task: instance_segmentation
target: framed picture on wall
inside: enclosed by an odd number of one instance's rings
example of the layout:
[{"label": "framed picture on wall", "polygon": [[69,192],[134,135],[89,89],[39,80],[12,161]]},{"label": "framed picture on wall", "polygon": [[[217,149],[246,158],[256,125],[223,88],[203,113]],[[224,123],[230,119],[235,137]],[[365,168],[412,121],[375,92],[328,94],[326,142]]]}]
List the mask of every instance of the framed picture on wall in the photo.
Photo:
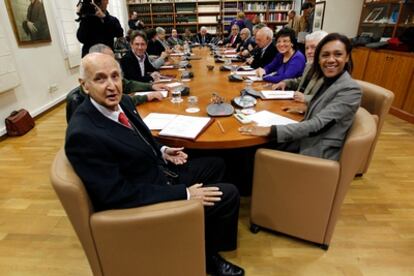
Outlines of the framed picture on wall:
[{"label": "framed picture on wall", "polygon": [[46,15],[42,0],[5,0],[11,24],[12,24],[16,39],[19,45],[25,45],[46,42],[50,42],[51,38]]},{"label": "framed picture on wall", "polygon": [[314,18],[313,23],[313,31],[322,30],[323,26],[324,17],[326,1],[315,2]]}]

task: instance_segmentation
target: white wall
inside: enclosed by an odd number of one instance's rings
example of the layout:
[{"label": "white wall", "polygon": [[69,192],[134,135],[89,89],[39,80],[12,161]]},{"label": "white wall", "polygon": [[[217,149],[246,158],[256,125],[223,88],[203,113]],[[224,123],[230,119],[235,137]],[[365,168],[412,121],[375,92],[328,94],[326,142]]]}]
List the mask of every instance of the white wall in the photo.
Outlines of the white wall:
[{"label": "white wall", "polygon": [[[78,69],[69,69],[65,55],[60,43],[58,31],[50,1],[43,1],[51,34],[52,42],[25,46],[18,46],[10,23],[9,16],[6,10],[5,1],[0,1],[0,24],[2,25],[5,36],[9,41],[10,48],[15,60],[20,79],[20,85],[15,88],[0,94],[0,136],[5,133],[4,119],[14,110],[22,108],[26,109],[34,116],[35,116],[51,107],[64,98],[68,91],[77,86]],[[49,92],[49,86],[57,85],[57,91],[53,92]]]},{"label": "white wall", "polygon": [[323,30],[330,32],[338,32],[343,34],[351,38],[357,35],[358,26],[363,4],[363,0],[326,0],[325,13],[323,25]]}]

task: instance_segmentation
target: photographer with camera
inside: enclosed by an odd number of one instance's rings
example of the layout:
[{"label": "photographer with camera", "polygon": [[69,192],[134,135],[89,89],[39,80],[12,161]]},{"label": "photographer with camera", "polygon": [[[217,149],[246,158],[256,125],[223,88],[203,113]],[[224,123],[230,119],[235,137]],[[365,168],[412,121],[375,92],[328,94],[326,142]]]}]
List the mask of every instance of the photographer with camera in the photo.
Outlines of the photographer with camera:
[{"label": "photographer with camera", "polygon": [[114,38],[119,38],[123,37],[123,30],[117,18],[108,14],[107,8],[109,0],[80,0],[77,6],[80,24],[77,33],[77,37],[80,42],[83,43],[82,53],[82,57],[88,53],[90,47],[98,43],[102,43],[114,50]]}]

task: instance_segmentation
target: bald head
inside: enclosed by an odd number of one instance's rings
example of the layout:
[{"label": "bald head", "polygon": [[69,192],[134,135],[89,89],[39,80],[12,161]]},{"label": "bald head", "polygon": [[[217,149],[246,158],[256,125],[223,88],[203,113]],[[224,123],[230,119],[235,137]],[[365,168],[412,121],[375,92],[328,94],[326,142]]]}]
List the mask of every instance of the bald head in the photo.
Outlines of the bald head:
[{"label": "bald head", "polygon": [[271,43],[271,42],[273,38],[273,31],[268,27],[264,27],[260,29],[259,29],[256,34],[255,36],[256,42],[259,48],[264,48]]},{"label": "bald head", "polygon": [[79,81],[85,93],[86,93],[99,104],[111,110],[116,110],[121,99],[122,95],[122,79],[120,66],[114,58],[109,55],[101,53],[90,53],[81,60]]}]

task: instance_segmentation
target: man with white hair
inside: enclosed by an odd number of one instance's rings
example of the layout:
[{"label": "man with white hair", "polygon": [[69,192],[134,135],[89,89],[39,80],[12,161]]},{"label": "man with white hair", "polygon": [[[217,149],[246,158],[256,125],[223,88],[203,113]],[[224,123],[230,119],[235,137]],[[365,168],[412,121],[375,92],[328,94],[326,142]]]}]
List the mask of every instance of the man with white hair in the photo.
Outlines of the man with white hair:
[{"label": "man with white hair", "polygon": [[246,61],[252,68],[256,69],[260,67],[263,68],[273,60],[277,53],[276,46],[272,43],[273,35],[273,31],[268,27],[263,27],[256,32],[255,41],[258,47],[255,52],[253,56]]},{"label": "man with white hair", "polygon": [[250,55],[250,50],[252,50],[256,45],[255,41],[252,38],[250,30],[247,28],[245,28],[240,31],[240,35],[241,41],[238,46],[237,51],[242,57],[246,57]]},{"label": "man with white hair", "polygon": [[222,258],[217,252],[221,251],[233,250],[237,248],[237,237],[239,202],[239,193],[234,185],[221,182],[224,172],[224,162],[219,158],[212,157],[196,158],[188,161],[183,149],[165,146],[157,142],[137,112],[130,98],[122,94],[122,78],[120,66],[111,56],[99,53],[91,53],[82,59],[80,69],[80,83],[88,96],[73,115],[66,131],[65,152],[76,173],[82,181],[90,198],[95,212],[114,209],[123,209],[176,200],[197,200],[204,205],[205,223],[206,272],[215,275],[244,275],[244,270]]},{"label": "man with white hair", "polygon": [[[316,85],[318,81],[324,81],[321,79],[317,80],[316,78],[313,78],[311,70],[314,60],[314,55],[316,48],[318,44],[328,33],[322,30],[319,30],[305,36],[305,54],[307,61],[307,63],[302,76],[298,78],[288,79],[282,81],[272,86],[273,89],[280,90],[295,90],[294,97],[295,101],[308,103],[312,98],[314,94],[310,94],[311,88]],[[284,109],[287,111],[294,112],[303,113],[305,110],[292,107],[285,107]]]},{"label": "man with white hair", "polygon": [[197,35],[193,37],[193,42],[196,43],[203,45],[208,44],[211,42],[212,38],[211,34],[208,33],[208,29],[204,26],[203,25],[200,29],[200,31]]}]

